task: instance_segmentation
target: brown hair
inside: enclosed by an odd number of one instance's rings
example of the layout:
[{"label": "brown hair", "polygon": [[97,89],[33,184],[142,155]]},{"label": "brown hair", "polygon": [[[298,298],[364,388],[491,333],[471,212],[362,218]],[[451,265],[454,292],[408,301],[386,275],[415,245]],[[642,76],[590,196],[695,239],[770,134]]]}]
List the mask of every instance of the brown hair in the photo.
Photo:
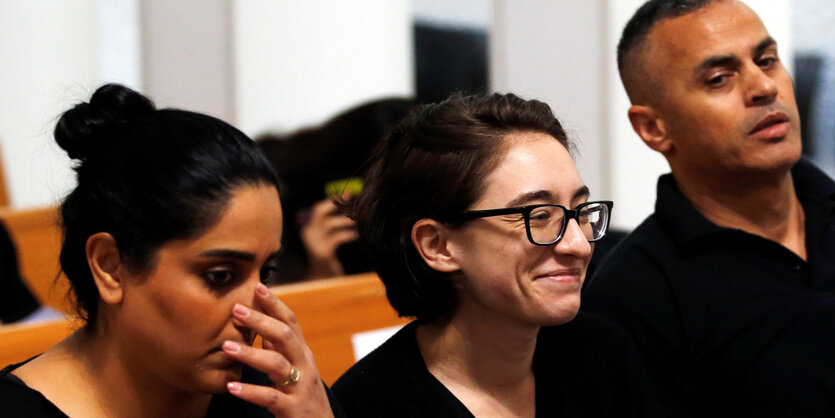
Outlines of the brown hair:
[{"label": "brown hair", "polygon": [[497,93],[487,96],[466,96],[454,95],[440,103],[421,106],[398,124],[375,151],[362,193],[347,206],[358,227],[360,236],[386,288],[389,301],[401,316],[412,316],[423,322],[431,322],[448,312],[455,306],[455,294],[450,276],[427,266],[411,243],[411,228],[421,218],[443,219],[465,210],[480,197],[484,187],[483,179],[497,166],[504,154],[507,134],[528,131],[546,133],[570,150],[565,132],[547,104],[536,100],[525,100],[514,95]]}]

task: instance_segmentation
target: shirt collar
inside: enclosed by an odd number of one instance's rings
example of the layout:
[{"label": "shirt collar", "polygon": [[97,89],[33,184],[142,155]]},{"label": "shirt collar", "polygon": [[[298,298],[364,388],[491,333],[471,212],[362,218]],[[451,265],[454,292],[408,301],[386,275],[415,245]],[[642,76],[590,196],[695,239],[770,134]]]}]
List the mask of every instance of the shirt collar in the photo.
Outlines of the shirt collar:
[{"label": "shirt collar", "polygon": [[[736,230],[719,226],[714,223],[699,213],[680,191],[672,174],[668,173],[661,176],[658,181],[655,215],[658,219],[672,235],[679,245],[691,244],[703,237],[723,233],[727,233]],[[801,159],[791,170],[796,192],[804,207],[819,201],[835,201],[835,182],[819,169],[805,159]]]},{"label": "shirt collar", "polygon": [[835,200],[835,182],[817,167],[805,159],[801,159],[792,169],[792,174],[796,191],[802,203],[806,206],[806,202],[815,201],[827,200],[831,201]]},{"label": "shirt collar", "polygon": [[699,213],[680,191],[672,174],[668,173],[661,176],[658,181],[657,190],[657,198],[655,208],[655,215],[658,219],[671,234],[674,240],[680,245],[684,245],[694,241],[699,238],[721,232],[725,229],[715,224]]}]

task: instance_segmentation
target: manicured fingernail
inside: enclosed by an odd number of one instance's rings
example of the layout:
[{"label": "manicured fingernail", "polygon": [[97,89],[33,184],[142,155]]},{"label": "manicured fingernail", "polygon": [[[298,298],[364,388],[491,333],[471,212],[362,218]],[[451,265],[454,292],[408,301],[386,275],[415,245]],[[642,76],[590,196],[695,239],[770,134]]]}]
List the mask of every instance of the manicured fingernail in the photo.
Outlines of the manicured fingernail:
[{"label": "manicured fingernail", "polygon": [[230,393],[239,393],[241,390],[241,384],[238,382],[228,382],[227,384],[227,388]]},{"label": "manicured fingernail", "polygon": [[241,350],[241,346],[238,344],[232,341],[225,341],[223,344],[223,349],[225,352],[232,353],[239,353]]},{"label": "manicured fingernail", "polygon": [[260,295],[265,297],[269,295],[269,289],[262,283],[256,287],[256,290]]},{"label": "manicured fingernail", "polygon": [[236,304],[233,310],[235,314],[241,318],[245,318],[249,316],[250,312],[250,309],[245,306],[238,304]]}]

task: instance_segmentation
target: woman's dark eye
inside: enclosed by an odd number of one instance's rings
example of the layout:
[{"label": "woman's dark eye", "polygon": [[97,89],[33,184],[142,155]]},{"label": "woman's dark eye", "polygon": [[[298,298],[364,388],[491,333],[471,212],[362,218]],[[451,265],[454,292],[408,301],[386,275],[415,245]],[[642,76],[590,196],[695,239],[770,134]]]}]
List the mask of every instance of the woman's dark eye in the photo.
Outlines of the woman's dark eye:
[{"label": "woman's dark eye", "polygon": [[274,265],[268,265],[263,267],[260,271],[260,281],[265,284],[275,284],[277,281],[277,274],[278,268]]},{"label": "woman's dark eye", "polygon": [[201,274],[206,283],[213,287],[222,287],[230,283],[234,280],[234,273],[229,270],[211,270]]},{"label": "woman's dark eye", "polygon": [[533,222],[547,222],[553,215],[551,211],[545,210],[535,210],[530,215],[530,220]]},{"label": "woman's dark eye", "polygon": [[543,211],[539,211],[537,212],[533,212],[530,216],[534,219],[542,219],[540,220],[548,219],[551,215],[547,212]]}]

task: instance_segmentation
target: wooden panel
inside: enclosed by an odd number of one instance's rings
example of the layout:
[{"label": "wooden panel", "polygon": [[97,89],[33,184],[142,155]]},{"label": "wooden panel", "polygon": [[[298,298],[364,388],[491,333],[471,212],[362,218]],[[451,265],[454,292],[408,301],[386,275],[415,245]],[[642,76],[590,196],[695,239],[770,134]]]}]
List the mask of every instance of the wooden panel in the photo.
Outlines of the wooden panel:
[{"label": "wooden panel", "polygon": [[2,164],[3,155],[0,152],[0,207],[9,207],[9,200],[6,182],[5,170]]},{"label": "wooden panel", "polygon": [[351,339],[352,334],[408,323],[408,319],[398,317],[386,298],[384,287],[375,273],[273,287],[275,294],[295,312],[307,342],[314,354],[320,374],[327,384],[331,384],[354,363],[354,354]]},{"label": "wooden panel", "polygon": [[58,221],[59,217],[57,208],[41,208],[43,209],[20,210],[0,209],[0,219],[4,224],[9,232],[17,250],[21,275],[37,298],[41,303],[64,312],[73,312],[72,305],[67,302],[66,297],[68,286],[66,278],[62,277],[56,281],[60,271],[59,257],[62,238]]},{"label": "wooden panel", "polygon": [[43,352],[60,341],[71,333],[80,324],[66,320],[35,324],[5,325],[0,326],[0,368],[4,367],[9,364],[20,362]]},{"label": "wooden panel", "polygon": [[[374,273],[272,287],[273,292],[295,312],[303,330],[306,341],[313,352],[321,375],[327,384],[331,384],[354,363],[354,357],[351,336],[356,333],[405,324],[409,320],[398,317],[388,303],[383,285]],[[10,325],[0,326],[0,366],[21,361],[41,353],[68,335],[79,324],[68,321],[61,321],[52,323],[29,325]]]}]

